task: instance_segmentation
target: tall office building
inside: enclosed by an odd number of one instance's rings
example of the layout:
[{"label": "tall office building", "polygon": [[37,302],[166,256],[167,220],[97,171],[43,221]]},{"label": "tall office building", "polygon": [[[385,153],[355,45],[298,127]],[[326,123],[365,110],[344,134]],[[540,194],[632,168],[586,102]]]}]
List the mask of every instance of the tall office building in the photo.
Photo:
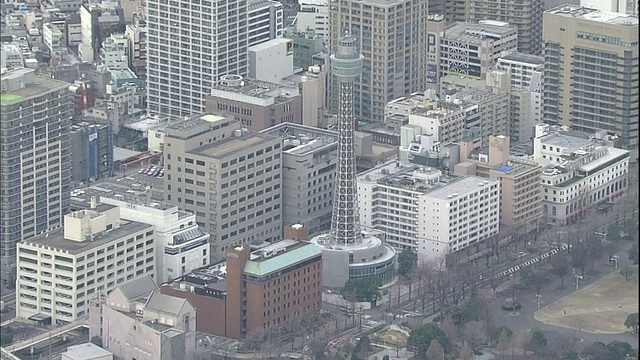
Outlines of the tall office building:
[{"label": "tall office building", "polygon": [[498,2],[494,0],[474,0],[469,2],[469,7],[467,20],[475,21],[488,20],[507,22],[517,27],[518,31],[518,51],[523,53],[537,55],[541,53],[542,26],[542,21],[544,9],[544,0],[510,0]]},{"label": "tall office building", "polygon": [[33,69],[19,68],[3,73],[1,79],[0,144],[2,144],[0,171],[1,176],[0,195],[0,260],[3,264],[1,277],[3,281],[11,282],[16,256],[16,243],[61,226],[64,215],[69,212],[70,200],[71,167],[70,140],[69,132],[73,113],[74,100],[68,83],[47,78],[36,77]]},{"label": "tall office building", "polygon": [[342,287],[349,279],[376,276],[384,285],[392,281],[395,259],[395,250],[381,240],[382,233],[372,233],[361,231],[358,210],[358,190],[356,177],[354,95],[354,81],[361,73],[363,66],[363,56],[358,52],[357,45],[358,41],[356,37],[347,33],[338,39],[335,52],[331,57],[331,72],[334,76],[339,89],[338,134],[338,156],[333,205],[333,210],[330,233],[317,236],[311,240],[323,250],[323,286],[328,287]]},{"label": "tall office building", "polygon": [[[329,52],[335,54],[338,48],[338,39],[346,30],[360,40],[358,45],[364,57],[362,73],[355,81],[354,90],[354,117],[369,121],[384,122],[384,108],[387,102],[411,93],[426,90],[427,42],[427,6],[425,1],[405,0],[395,0],[382,2],[373,0],[358,1],[352,0],[331,2],[330,15],[330,37]],[[338,111],[337,84],[332,84],[330,103],[334,112]]]},{"label": "tall office building", "polygon": [[204,96],[218,80],[221,75],[234,74],[246,76],[249,70],[248,47],[279,36],[283,32],[282,5],[274,1],[252,0],[242,0],[218,7],[216,2],[204,1],[200,4],[183,5],[179,2],[168,2],[161,0],[149,0],[147,4],[148,43],[147,58],[148,89],[147,104],[149,112],[174,116],[186,116],[204,112]]},{"label": "tall office building", "polygon": [[212,261],[223,259],[227,249],[257,241],[275,242],[282,238],[281,138],[261,133],[253,133],[240,126],[240,122],[232,118],[210,115],[201,115],[167,127],[165,137],[165,199],[183,210],[195,213],[198,225],[210,235]]},{"label": "tall office building", "polygon": [[638,135],[639,99],[638,93],[639,79],[638,65],[639,57],[638,42],[639,38],[638,17],[619,13],[603,12],[595,9],[572,5],[564,5],[544,12],[544,25],[543,40],[545,62],[543,79],[544,121],[550,124],[570,125],[574,130],[593,133],[598,130],[605,130],[611,135],[619,136],[622,147],[632,151],[632,162],[637,158]]}]

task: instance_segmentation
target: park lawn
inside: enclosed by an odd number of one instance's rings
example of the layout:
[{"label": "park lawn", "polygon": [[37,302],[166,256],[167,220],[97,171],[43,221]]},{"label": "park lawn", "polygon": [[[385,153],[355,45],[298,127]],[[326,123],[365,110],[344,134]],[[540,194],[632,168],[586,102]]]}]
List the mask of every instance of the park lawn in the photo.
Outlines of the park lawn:
[{"label": "park lawn", "polygon": [[[383,341],[386,345],[390,346],[394,346],[402,348],[406,347],[407,335],[399,331],[395,330],[387,330],[389,331],[382,332],[378,334],[378,340]],[[374,341],[377,339],[371,339]]]},{"label": "park lawn", "polygon": [[628,315],[638,311],[638,282],[637,267],[633,267],[636,272],[628,281],[617,271],[605,276],[599,280],[561,299],[556,303],[552,303],[534,314],[534,319],[552,325],[584,331],[593,333],[610,334],[618,334],[627,331],[624,322]]}]

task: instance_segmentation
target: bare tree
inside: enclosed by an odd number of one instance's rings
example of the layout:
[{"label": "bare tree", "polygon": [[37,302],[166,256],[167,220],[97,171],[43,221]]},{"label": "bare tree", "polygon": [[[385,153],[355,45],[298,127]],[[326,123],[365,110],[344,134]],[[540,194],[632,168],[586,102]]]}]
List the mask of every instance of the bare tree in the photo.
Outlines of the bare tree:
[{"label": "bare tree", "polygon": [[483,321],[473,321],[464,325],[462,332],[462,336],[468,341],[476,347],[486,343],[487,335],[487,330]]},{"label": "bare tree", "polygon": [[563,359],[572,350],[577,342],[576,338],[572,336],[567,336],[561,333],[554,335],[550,340],[549,349],[554,352],[558,359]]},{"label": "bare tree", "polygon": [[510,347],[510,339],[506,331],[502,331],[497,346],[498,351],[500,351],[500,356],[502,360],[504,360]]},{"label": "bare tree", "polygon": [[444,360],[445,358],[445,353],[444,349],[440,343],[437,339],[433,339],[430,344],[426,353],[426,356],[427,360]]},{"label": "bare tree", "polygon": [[441,328],[443,331],[447,336],[450,341],[451,344],[456,344],[458,340],[458,329],[453,320],[452,316],[450,314],[446,314],[441,323]]},{"label": "bare tree", "polygon": [[473,350],[467,341],[463,341],[460,351],[459,355],[458,360],[472,360],[474,356],[474,354]]}]

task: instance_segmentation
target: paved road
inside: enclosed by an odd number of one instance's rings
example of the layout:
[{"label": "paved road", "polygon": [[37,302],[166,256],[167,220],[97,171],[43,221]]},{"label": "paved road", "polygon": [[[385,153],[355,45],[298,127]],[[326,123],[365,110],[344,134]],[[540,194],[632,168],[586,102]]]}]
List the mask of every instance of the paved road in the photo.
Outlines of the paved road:
[{"label": "paved road", "polygon": [[[521,333],[533,327],[538,327],[547,333],[547,338],[552,339],[556,338],[555,334],[561,334],[565,336],[574,336],[575,330],[544,324],[534,319],[533,315],[537,309],[535,302],[535,292],[531,291],[523,291],[518,296],[523,304],[523,307],[519,310],[520,316],[512,316],[508,313],[503,311],[496,312],[495,324],[505,324],[516,333]],[[570,295],[576,288],[569,278],[565,282],[566,290],[556,290],[560,283],[558,278],[554,277],[551,282],[541,289],[541,293],[543,301],[541,307],[559,300],[564,297]],[[605,343],[616,340],[621,341],[626,341],[636,348],[638,345],[638,338],[635,334],[627,333],[610,335],[608,334],[596,334],[584,332],[580,332],[579,336],[584,340],[583,345],[588,345],[596,341],[601,341]],[[600,274],[587,278],[580,283],[582,287],[586,286],[596,281],[615,270],[605,261],[599,261],[595,268]],[[627,257],[620,256],[620,267],[626,266],[629,262]],[[495,308],[499,308],[504,299],[500,298],[496,298],[494,305]],[[626,249],[619,251],[619,253],[626,253]],[[631,247],[631,242],[626,246]]]}]

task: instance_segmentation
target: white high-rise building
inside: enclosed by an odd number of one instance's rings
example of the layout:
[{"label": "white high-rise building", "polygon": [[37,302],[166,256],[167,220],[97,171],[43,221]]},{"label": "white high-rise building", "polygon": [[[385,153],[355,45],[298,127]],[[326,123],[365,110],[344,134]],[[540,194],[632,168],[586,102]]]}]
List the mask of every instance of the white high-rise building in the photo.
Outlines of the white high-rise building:
[{"label": "white high-rise building", "polygon": [[282,5],[276,1],[254,0],[240,0],[227,6],[219,6],[214,2],[207,1],[187,7],[178,2],[168,2],[160,0],[149,0],[147,4],[148,27],[147,82],[148,91],[147,98],[148,110],[153,113],[175,116],[185,116],[204,112],[204,97],[221,75],[236,74],[244,76],[248,74],[248,47],[274,38],[282,34],[283,28]]},{"label": "white high-rise building", "polygon": [[399,250],[411,249],[417,252],[419,261],[423,264],[442,266],[446,254],[458,251],[498,233],[500,214],[500,182],[474,176],[461,177],[444,174],[440,169],[414,165],[403,165],[393,161],[360,174],[357,179],[360,220],[362,226],[376,229],[385,233],[388,244]]}]

